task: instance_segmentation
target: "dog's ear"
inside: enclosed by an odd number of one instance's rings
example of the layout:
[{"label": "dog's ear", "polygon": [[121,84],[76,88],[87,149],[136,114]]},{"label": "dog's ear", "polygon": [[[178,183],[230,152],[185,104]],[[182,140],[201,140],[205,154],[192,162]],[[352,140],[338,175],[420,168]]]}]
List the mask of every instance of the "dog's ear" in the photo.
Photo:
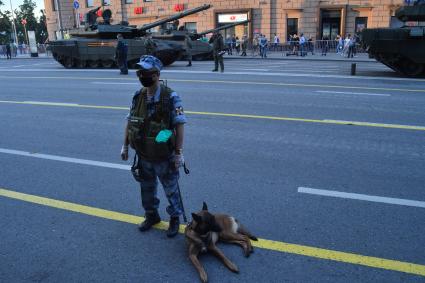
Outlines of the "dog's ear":
[{"label": "dog's ear", "polygon": [[203,204],[202,210],[208,211],[208,208],[206,203],[204,201]]},{"label": "dog's ear", "polygon": [[201,223],[202,221],[202,217],[194,213],[192,213],[192,219],[196,221],[197,223]]}]

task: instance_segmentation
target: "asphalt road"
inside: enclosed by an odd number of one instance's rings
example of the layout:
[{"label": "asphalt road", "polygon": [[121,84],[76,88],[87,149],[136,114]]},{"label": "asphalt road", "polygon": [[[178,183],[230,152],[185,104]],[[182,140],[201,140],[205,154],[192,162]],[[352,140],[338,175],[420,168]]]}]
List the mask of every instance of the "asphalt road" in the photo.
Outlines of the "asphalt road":
[{"label": "asphalt road", "polygon": [[[206,200],[212,212],[224,212],[234,215],[259,238],[255,253],[247,260],[238,246],[220,245],[227,256],[239,266],[240,274],[232,274],[214,257],[207,255],[201,259],[212,282],[423,282],[425,278],[425,194],[425,80],[401,78],[379,63],[358,62],[358,76],[350,76],[350,62],[279,60],[225,60],[225,73],[211,73],[212,62],[194,62],[194,68],[185,68],[185,62],[178,62],[164,70],[161,76],[182,97],[189,122],[185,129],[185,158],[191,170],[191,175],[180,177],[186,212],[198,211]],[[135,225],[143,214],[137,186],[128,170],[129,163],[119,159],[125,120],[133,93],[140,87],[133,71],[127,76],[120,76],[117,70],[65,70],[51,59],[25,60],[0,60],[0,282],[198,282],[198,275],[188,259],[183,234],[167,240],[161,224],[156,230],[141,234]],[[167,221],[165,196],[160,188],[162,218]]]}]

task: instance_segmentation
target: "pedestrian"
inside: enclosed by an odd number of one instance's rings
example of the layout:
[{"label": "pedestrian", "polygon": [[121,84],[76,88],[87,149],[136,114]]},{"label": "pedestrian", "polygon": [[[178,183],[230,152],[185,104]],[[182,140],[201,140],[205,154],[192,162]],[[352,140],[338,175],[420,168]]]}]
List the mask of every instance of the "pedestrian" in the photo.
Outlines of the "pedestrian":
[{"label": "pedestrian", "polygon": [[188,62],[187,68],[192,66],[192,42],[191,38],[187,35],[185,37],[185,47],[186,55]]},{"label": "pedestrian", "polygon": [[267,58],[267,51],[268,41],[264,34],[261,34],[259,38],[260,54],[262,58]]},{"label": "pedestrian", "polygon": [[227,51],[228,55],[232,55],[232,39],[229,34],[226,38],[225,44],[226,44]]},{"label": "pedestrian", "polygon": [[277,51],[278,49],[278,45],[279,47],[280,40],[276,33],[274,34],[273,45],[274,51]]},{"label": "pedestrian", "polygon": [[237,54],[238,56],[241,50],[241,41],[238,36],[237,38],[236,36],[236,43],[235,47]]},{"label": "pedestrian", "polygon": [[338,45],[337,43],[337,48],[336,53],[338,54],[342,53],[344,46],[344,41],[342,36],[340,35],[338,35],[336,41],[337,39]]},{"label": "pedestrian", "polygon": [[115,59],[117,60],[117,64],[120,69],[120,74],[122,75],[126,75],[128,74],[127,57],[128,49],[128,45],[121,34],[117,34],[117,40],[118,40],[116,48]]},{"label": "pedestrian", "polygon": [[129,144],[136,152],[135,161],[132,170],[134,177],[140,184],[142,205],[145,212],[145,219],[138,227],[142,233],[161,221],[158,211],[160,201],[157,196],[158,178],[161,183],[169,203],[166,210],[170,217],[169,226],[166,233],[167,237],[175,237],[179,231],[180,217],[183,213],[183,206],[178,183],[179,175],[179,168],[184,165],[183,146],[184,126],[186,119],[181,100],[177,93],[160,82],[160,74],[163,64],[158,58],[150,55],[143,55],[137,64],[141,67],[136,73],[143,88],[135,93],[127,120],[127,124],[125,130],[124,141],[121,151],[122,160],[128,160],[128,148]]},{"label": "pedestrian", "polygon": [[215,68],[211,71],[216,72],[218,71],[218,66],[220,63],[220,68],[221,72],[224,72],[224,67],[223,56],[225,52],[224,53],[225,46],[224,48],[224,43],[222,35],[217,31],[216,30],[211,38],[210,37],[209,43],[213,45],[213,54],[215,66]]},{"label": "pedestrian", "polygon": [[311,52],[313,56],[314,54],[314,42],[312,37],[310,36],[307,42],[308,48],[308,52],[306,53]]},{"label": "pedestrian", "polygon": [[247,53],[246,53],[248,45],[248,40],[247,35],[243,35],[242,40],[241,46],[242,50],[241,56],[247,56]]},{"label": "pedestrian", "polygon": [[329,45],[329,41],[328,37],[324,37],[322,40],[322,47],[321,45],[322,51],[321,56],[326,56],[328,51]]},{"label": "pedestrian", "polygon": [[6,53],[7,59],[12,59],[11,46],[12,43],[8,43],[7,45],[6,43]]},{"label": "pedestrian", "polygon": [[348,56],[346,57],[350,58],[353,58],[354,55],[355,43],[356,45],[355,38],[353,35],[351,38],[350,36],[350,41],[348,43]]},{"label": "pedestrian", "polygon": [[349,46],[350,40],[351,35],[349,33],[345,38],[345,40],[343,42],[343,47],[344,45],[341,56],[345,57],[346,56],[348,57]]},{"label": "pedestrian", "polygon": [[303,33],[301,33],[299,38],[300,52],[302,57],[306,56],[305,47],[306,49],[306,40]]}]

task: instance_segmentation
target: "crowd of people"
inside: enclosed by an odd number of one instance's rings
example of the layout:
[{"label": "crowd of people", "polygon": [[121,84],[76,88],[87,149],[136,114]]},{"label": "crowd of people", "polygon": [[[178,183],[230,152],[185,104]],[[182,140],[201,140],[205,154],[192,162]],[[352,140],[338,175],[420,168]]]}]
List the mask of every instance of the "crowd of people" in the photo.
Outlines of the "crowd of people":
[{"label": "crowd of people", "polygon": [[[0,45],[0,56],[3,57],[7,57],[7,59],[10,59],[18,56],[19,55],[23,55],[31,53],[30,48],[26,43],[21,43],[17,44],[13,42],[11,42],[7,44]],[[37,44],[37,49],[38,53],[45,53],[47,52],[47,48],[46,44]]]}]

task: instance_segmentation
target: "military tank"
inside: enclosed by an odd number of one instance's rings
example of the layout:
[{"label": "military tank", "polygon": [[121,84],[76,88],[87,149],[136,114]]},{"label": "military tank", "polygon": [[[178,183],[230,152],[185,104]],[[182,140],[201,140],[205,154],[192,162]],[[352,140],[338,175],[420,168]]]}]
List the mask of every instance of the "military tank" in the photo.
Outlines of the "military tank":
[{"label": "military tank", "polygon": [[[191,52],[193,60],[209,60],[213,58],[213,53],[212,46],[208,42],[204,42],[199,40],[204,35],[229,28],[239,25],[244,24],[250,22],[248,20],[233,23],[198,33],[192,33],[185,30],[162,30],[160,33],[152,35],[152,38],[159,40],[173,41],[179,44],[183,48],[185,48],[185,39],[188,35],[192,41],[192,47]],[[181,59],[186,61],[186,50],[184,50]]]},{"label": "military tank", "polygon": [[[362,32],[361,36],[363,48],[369,53],[369,56],[384,64],[402,75],[412,77],[425,76],[425,1],[418,1],[412,6],[404,6],[400,8],[395,12],[395,16],[405,24],[401,28],[380,28],[366,29]],[[406,24],[408,22],[414,23],[414,26]]]},{"label": "military tank", "polygon": [[[111,68],[116,66],[115,57],[115,50],[117,42],[116,35],[121,33],[128,43],[128,66],[134,69],[141,56],[147,54],[145,46],[146,36],[148,30],[161,25],[210,8],[212,5],[205,5],[185,11],[158,21],[145,25],[140,28],[123,24],[110,25],[110,21],[112,13],[109,9],[102,12],[103,23],[96,23],[96,13],[99,8],[91,10],[86,16],[87,23],[85,29],[70,31],[71,39],[58,40],[50,42],[50,48],[54,59],[67,68]],[[174,41],[158,40],[154,39],[155,48],[152,54],[160,59],[165,66],[171,64],[182,56],[184,52],[183,47]]]}]

